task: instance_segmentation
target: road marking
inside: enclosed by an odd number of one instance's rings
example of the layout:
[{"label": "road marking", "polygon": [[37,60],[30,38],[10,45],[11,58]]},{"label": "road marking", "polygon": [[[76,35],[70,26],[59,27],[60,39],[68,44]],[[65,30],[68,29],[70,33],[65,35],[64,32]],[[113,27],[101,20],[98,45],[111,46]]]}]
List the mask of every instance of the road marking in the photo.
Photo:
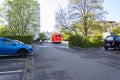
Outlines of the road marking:
[{"label": "road marking", "polygon": [[41,47],[50,47],[48,46],[38,46]]},{"label": "road marking", "polygon": [[21,61],[22,60],[23,61],[27,59],[1,59],[0,61],[11,61],[16,60],[19,61],[17,60]]},{"label": "road marking", "polygon": [[4,74],[15,73],[19,73],[24,71],[22,70],[17,70],[15,71],[6,71],[0,72],[0,74]]},{"label": "road marking", "polygon": [[49,45],[47,46],[41,46],[39,47],[46,48],[70,48],[67,46],[55,46],[51,45],[53,46]]},{"label": "road marking", "polygon": [[67,46],[57,46],[60,48],[70,48]]},{"label": "road marking", "polygon": [[12,63],[9,65],[13,66],[18,65],[22,65],[26,63]]}]

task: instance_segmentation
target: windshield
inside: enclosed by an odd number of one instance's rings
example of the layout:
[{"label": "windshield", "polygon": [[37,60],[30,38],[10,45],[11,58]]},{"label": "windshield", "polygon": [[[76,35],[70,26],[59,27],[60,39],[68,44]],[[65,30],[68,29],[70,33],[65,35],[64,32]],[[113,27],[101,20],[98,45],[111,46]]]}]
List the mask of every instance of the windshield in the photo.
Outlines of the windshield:
[{"label": "windshield", "polygon": [[105,39],[108,41],[113,41],[114,39],[115,38],[110,36]]}]

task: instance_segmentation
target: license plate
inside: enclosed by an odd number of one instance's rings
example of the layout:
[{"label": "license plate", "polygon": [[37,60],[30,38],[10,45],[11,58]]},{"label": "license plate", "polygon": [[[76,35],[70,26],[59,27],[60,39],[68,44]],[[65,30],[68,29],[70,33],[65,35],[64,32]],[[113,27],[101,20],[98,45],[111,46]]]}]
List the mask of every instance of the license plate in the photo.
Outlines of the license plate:
[{"label": "license plate", "polygon": [[111,44],[106,44],[108,46]]}]

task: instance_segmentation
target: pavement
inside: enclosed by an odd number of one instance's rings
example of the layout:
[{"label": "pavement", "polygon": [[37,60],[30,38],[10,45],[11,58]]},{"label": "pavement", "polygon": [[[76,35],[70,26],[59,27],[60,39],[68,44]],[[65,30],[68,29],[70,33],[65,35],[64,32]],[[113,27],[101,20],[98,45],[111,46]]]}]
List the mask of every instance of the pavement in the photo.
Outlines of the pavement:
[{"label": "pavement", "polygon": [[23,75],[23,79],[21,80],[34,80],[34,75],[33,72],[34,74],[33,70],[34,72],[33,67],[33,62],[32,58],[33,60],[32,56],[33,55],[29,56],[28,55],[26,62],[24,71]]},{"label": "pavement", "polygon": [[[54,76],[56,75],[57,78],[57,79],[51,79],[50,77],[50,79],[43,77],[47,75],[46,74],[45,72],[43,76],[42,74],[44,73],[35,73],[39,71],[39,70],[40,69],[36,68],[36,64],[39,65],[37,61],[36,60],[36,58],[40,63],[42,63],[40,62],[45,60],[41,59],[40,58],[40,55],[42,58],[42,55],[39,54],[43,54],[44,47],[45,48],[57,48],[66,49],[70,48],[68,46],[68,42],[62,42],[62,44],[52,44],[49,42],[46,43],[40,44],[38,43],[34,43],[33,45],[34,49],[34,53],[33,51],[32,56],[27,58],[24,71],[23,75],[22,80],[39,80],[39,79],[42,80],[67,80],[67,79],[58,79],[58,78],[56,74],[58,73],[53,74],[55,75]],[[97,56],[96,59],[98,56],[98,60],[101,54],[100,55],[97,53],[101,53],[101,52],[108,55],[115,57],[120,57],[119,50],[115,51],[111,49],[108,51],[104,51],[104,48],[102,47],[98,47],[96,48],[90,48],[84,49],[86,48],[82,48],[71,49],[74,51],[75,49],[75,53],[77,49],[80,50],[81,50],[82,53],[87,52],[96,53],[94,54],[90,54],[89,56],[90,58],[90,55],[93,56],[92,58],[94,58],[96,56]],[[46,66],[43,67],[40,67],[41,71],[40,72],[44,70],[45,68],[46,70]],[[37,74],[38,75],[39,74],[41,74],[40,78],[41,76],[41,78],[38,79]],[[58,75],[63,75],[61,74],[67,75],[63,73],[65,72],[63,72],[59,74]],[[49,51],[49,49],[45,54],[47,53],[48,55]],[[42,49],[42,52],[38,50]],[[36,56],[38,57],[39,55],[39,59],[37,58],[36,57]],[[119,80],[115,78],[114,78],[112,79]],[[90,79],[85,79],[85,80],[89,80]],[[95,80],[100,80],[101,79],[97,79]],[[49,46],[47,45],[45,44],[49,44]],[[81,79],[82,80],[84,80],[84,79],[85,78]],[[69,79],[68,80],[72,80],[73,79]],[[78,80],[80,79],[76,79],[74,80]],[[42,61],[40,61],[38,60],[41,60]],[[84,56],[83,58],[85,58]],[[49,62],[48,64],[50,64]],[[42,66],[42,64],[40,65]],[[93,72],[92,74],[94,74]],[[92,79],[94,80],[96,79]]]},{"label": "pavement", "polygon": [[110,54],[115,52],[117,51],[104,51],[103,47],[95,48],[83,49],[77,50],[79,49],[74,49],[67,47],[67,45],[63,43],[64,44],[58,44],[45,43],[41,44],[36,44],[34,45],[35,49],[34,56],[33,55],[34,67],[34,80],[119,80],[120,78],[119,73],[120,75],[120,61],[119,63],[120,58],[119,56],[111,55]]}]

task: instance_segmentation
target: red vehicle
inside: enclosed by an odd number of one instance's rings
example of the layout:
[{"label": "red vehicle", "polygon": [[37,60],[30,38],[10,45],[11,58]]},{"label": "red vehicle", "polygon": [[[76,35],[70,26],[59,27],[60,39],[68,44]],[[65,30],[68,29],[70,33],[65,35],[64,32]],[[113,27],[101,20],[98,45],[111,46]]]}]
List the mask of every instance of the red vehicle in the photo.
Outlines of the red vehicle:
[{"label": "red vehicle", "polygon": [[62,34],[58,34],[54,33],[56,34],[52,34],[52,43],[61,43],[62,41]]}]

